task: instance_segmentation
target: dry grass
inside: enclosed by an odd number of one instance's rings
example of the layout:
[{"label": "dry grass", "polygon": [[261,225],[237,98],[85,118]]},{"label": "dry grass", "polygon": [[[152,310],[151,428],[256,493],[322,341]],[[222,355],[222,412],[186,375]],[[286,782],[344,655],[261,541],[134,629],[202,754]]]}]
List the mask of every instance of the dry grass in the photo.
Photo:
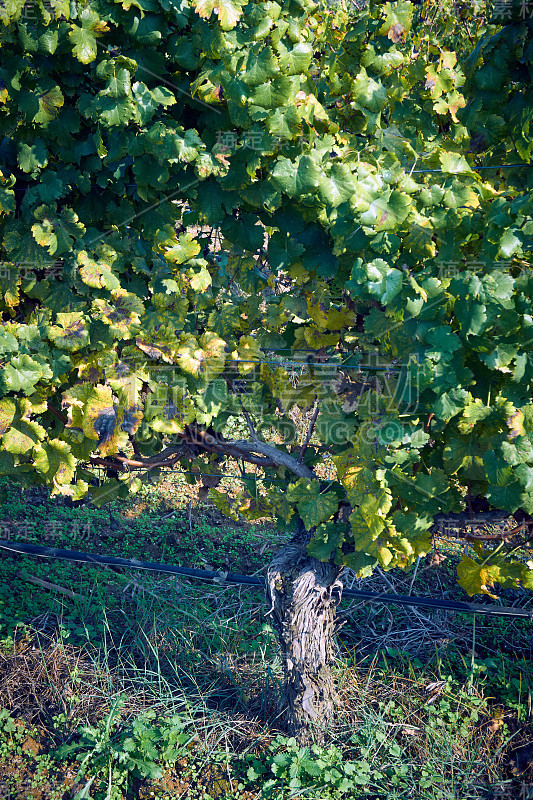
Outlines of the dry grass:
[{"label": "dry grass", "polygon": [[27,632],[14,638],[11,650],[0,652],[0,707],[8,708],[11,714],[30,724],[49,724],[55,715],[62,713],[72,718],[74,708],[72,702],[73,697],[79,698],[76,703],[76,715],[88,721],[109,713],[109,699],[104,678],[84,650],[67,644],[51,632],[53,626],[57,630],[57,619],[55,615],[47,614],[48,620],[35,620],[37,628],[34,636]]},{"label": "dry grass", "polygon": [[[342,618],[350,619],[357,611],[357,640],[353,642],[353,657],[360,660],[379,650],[390,648],[403,651],[413,657],[425,657],[437,647],[449,644],[453,641],[467,641],[472,630],[458,625],[456,614],[450,611],[425,609],[421,607],[405,606],[392,606],[353,599],[342,611]],[[387,594],[408,594],[410,581],[403,576],[392,576],[377,570],[371,578],[360,580],[350,573],[346,577],[346,587]]]}]

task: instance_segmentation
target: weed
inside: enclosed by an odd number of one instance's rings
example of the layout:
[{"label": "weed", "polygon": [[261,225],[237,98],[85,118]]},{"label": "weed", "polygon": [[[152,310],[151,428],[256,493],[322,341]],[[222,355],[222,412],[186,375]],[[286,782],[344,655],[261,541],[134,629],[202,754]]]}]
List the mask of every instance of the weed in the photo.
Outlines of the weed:
[{"label": "weed", "polygon": [[64,744],[56,751],[56,758],[60,760],[74,754],[81,763],[76,779],[78,783],[87,778],[84,784],[75,795],[75,800],[80,800],[89,796],[89,791],[95,780],[101,783],[105,776],[106,789],[105,800],[119,800],[128,790],[132,778],[160,778],[163,772],[159,762],[172,763],[188,752],[187,747],[193,738],[183,731],[184,725],[182,718],[176,716],[152,725],[156,713],[148,711],[139,716],[127,725],[121,724],[120,711],[126,699],[119,696],[114,702],[109,714],[95,726],[85,726],[82,730],[80,740],[73,744]]}]

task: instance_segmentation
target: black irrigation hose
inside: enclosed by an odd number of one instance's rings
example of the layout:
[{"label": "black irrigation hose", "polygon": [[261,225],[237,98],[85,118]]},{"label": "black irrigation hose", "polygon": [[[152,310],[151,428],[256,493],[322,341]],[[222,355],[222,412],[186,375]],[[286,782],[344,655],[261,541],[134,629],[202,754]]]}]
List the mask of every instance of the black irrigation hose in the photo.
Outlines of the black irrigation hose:
[{"label": "black irrigation hose", "polygon": [[[250,585],[265,588],[265,581],[261,578],[220,571],[201,570],[132,559],[100,555],[8,541],[0,539],[0,548],[18,553],[78,562],[126,567],[151,571],[182,575],[189,577],[207,580],[216,580],[224,583]],[[497,607],[460,601],[442,600],[426,597],[414,597],[358,590],[344,589],[343,596],[387,604],[392,604],[429,607],[490,616],[499,616],[533,618],[533,612],[523,609],[504,607]]]}]

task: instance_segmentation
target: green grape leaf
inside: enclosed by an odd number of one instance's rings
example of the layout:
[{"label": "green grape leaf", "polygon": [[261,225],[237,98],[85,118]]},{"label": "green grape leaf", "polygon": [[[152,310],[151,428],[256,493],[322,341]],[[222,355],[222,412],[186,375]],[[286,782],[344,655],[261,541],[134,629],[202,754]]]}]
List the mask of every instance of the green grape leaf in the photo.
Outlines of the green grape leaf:
[{"label": "green grape leaf", "polygon": [[218,379],[210,381],[204,392],[200,393],[195,396],[194,401],[196,408],[195,416],[200,424],[210,424],[212,420],[222,411],[227,409],[228,405],[228,389],[226,381],[222,379]]},{"label": "green grape leaf", "polygon": [[378,563],[377,559],[374,557],[361,552],[353,552],[345,555],[343,561],[344,565],[355,572],[359,579],[371,576]]},{"label": "green grape leaf", "polygon": [[309,555],[323,562],[328,561],[336,550],[341,547],[345,536],[345,526],[339,523],[333,522],[326,522],[328,523],[318,525],[315,534],[307,546],[307,551]]},{"label": "green grape leaf", "polygon": [[320,170],[316,162],[309,156],[305,155],[300,157],[296,163],[286,158],[282,158],[277,161],[271,175],[271,180],[278,189],[291,197],[293,197],[313,191],[318,187],[320,176]]},{"label": "green grape leaf", "polygon": [[106,481],[100,486],[96,487],[90,486],[89,490],[91,497],[91,501],[98,509],[109,503],[121,498],[125,498],[128,494],[128,486],[124,481],[120,481],[115,479]]},{"label": "green grape leaf", "polygon": [[358,104],[360,107],[365,108],[372,112],[377,113],[383,110],[387,103],[387,92],[384,85],[376,81],[368,75],[364,67],[363,67],[357,76],[353,84],[352,91],[354,102]]},{"label": "green grape leaf", "polygon": [[285,76],[273,79],[252,88],[249,94],[249,99],[251,103],[263,109],[276,109],[287,105],[291,94],[292,84],[289,77]]},{"label": "green grape leaf", "polygon": [[441,152],[439,158],[441,165],[442,171],[450,174],[467,173],[474,175],[475,174],[465,158],[456,153],[450,152]]},{"label": "green grape leaf", "polygon": [[280,71],[276,57],[271,47],[262,47],[258,49],[255,47],[249,50],[245,65],[245,71],[242,76],[242,80],[249,86],[256,86],[265,83],[270,79],[276,77]]},{"label": "green grape leaf", "polygon": [[41,138],[37,137],[31,145],[24,143],[20,143],[18,147],[18,164],[25,173],[30,173],[38,169],[46,167],[48,163],[48,152],[45,143]]},{"label": "green grape leaf", "polygon": [[290,502],[296,502],[299,513],[305,525],[308,530],[315,526],[330,519],[338,508],[338,498],[333,492],[321,493],[319,483],[316,479],[310,482],[305,479],[301,478],[297,483],[289,485],[287,492],[287,499]]},{"label": "green grape leaf", "polygon": [[313,55],[313,50],[311,46],[304,42],[298,42],[290,50],[286,48],[280,48],[281,52],[279,60],[280,67],[284,74],[290,75],[303,74],[307,74],[310,66]]},{"label": "green grape leaf", "polygon": [[522,248],[522,237],[516,229],[508,228],[503,234],[499,242],[498,256],[502,256],[505,260],[510,258]]},{"label": "green grape leaf", "polygon": [[31,395],[35,390],[36,384],[43,378],[52,378],[52,373],[46,363],[38,362],[26,354],[13,357],[3,370],[3,379],[8,390],[16,392],[22,392],[26,395]]},{"label": "green grape leaf", "polygon": [[434,405],[433,409],[436,416],[443,420],[448,421],[462,410],[469,400],[469,393],[463,389],[453,389],[449,391],[442,393]]}]

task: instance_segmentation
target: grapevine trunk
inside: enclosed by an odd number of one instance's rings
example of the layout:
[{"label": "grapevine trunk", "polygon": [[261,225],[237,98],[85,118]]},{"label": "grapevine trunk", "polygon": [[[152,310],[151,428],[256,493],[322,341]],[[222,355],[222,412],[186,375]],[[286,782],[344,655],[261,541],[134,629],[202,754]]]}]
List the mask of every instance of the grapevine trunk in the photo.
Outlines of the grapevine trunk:
[{"label": "grapevine trunk", "polygon": [[336,625],[336,608],[341,598],[342,586],[339,577],[343,569],[308,556],[306,546],[310,536],[299,536],[277,553],[268,568],[267,591],[274,626],[279,638],[284,669],[284,687],[283,702],[288,733],[304,745],[312,740],[323,741],[334,714],[336,699],[336,692],[331,669]]}]

